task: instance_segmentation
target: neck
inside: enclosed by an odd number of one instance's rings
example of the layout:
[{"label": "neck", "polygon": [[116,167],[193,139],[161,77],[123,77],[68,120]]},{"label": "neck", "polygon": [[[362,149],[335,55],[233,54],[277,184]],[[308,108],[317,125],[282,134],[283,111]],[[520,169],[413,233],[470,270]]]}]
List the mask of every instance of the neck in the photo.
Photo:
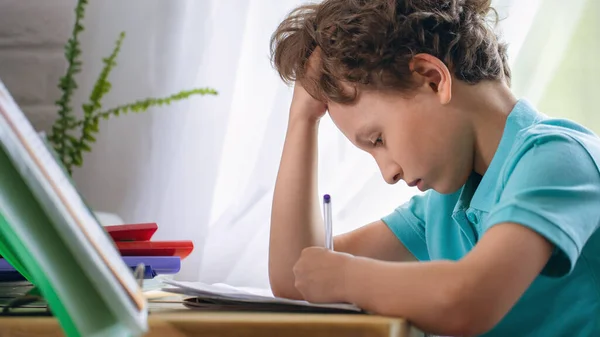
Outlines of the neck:
[{"label": "neck", "polygon": [[500,142],[508,116],[516,104],[517,100],[505,83],[501,81],[485,81],[475,85],[471,85],[460,83],[453,90],[460,102],[461,110],[468,112],[472,122],[474,141],[474,157],[473,167],[474,171],[483,176],[487,170]]}]

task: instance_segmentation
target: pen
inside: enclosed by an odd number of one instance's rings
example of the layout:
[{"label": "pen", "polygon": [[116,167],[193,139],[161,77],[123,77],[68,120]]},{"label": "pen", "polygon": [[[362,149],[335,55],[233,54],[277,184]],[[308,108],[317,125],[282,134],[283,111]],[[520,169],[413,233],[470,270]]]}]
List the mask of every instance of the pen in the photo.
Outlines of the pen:
[{"label": "pen", "polygon": [[325,233],[325,248],[330,249],[328,250],[333,250],[333,245],[332,222],[331,199],[330,194],[325,194],[323,198],[323,206]]}]

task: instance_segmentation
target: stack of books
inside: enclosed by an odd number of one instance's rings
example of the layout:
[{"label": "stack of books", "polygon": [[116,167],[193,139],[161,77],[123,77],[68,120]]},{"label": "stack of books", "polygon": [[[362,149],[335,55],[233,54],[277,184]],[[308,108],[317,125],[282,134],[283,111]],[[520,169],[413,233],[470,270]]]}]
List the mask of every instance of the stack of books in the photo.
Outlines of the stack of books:
[{"label": "stack of books", "polygon": [[164,275],[175,274],[179,272],[181,265],[181,261],[191,254],[194,248],[193,242],[188,240],[176,241],[153,241],[151,240],[158,227],[157,223],[138,223],[136,224],[128,224],[107,226],[103,226],[113,240],[126,265],[133,271],[142,263],[144,267],[144,279],[152,279],[158,275]]},{"label": "stack of books", "polygon": [[[143,279],[153,279],[158,275],[172,275],[178,273],[181,267],[181,261],[191,254],[194,248],[193,242],[188,240],[176,241],[151,241],[152,237],[158,229],[157,223],[138,223],[136,224],[129,224],[105,226],[104,228],[114,242],[126,265],[134,272],[138,265],[143,264],[144,272]],[[9,282],[26,281],[26,278],[12,265],[6,260],[0,256],[0,282]]]}]

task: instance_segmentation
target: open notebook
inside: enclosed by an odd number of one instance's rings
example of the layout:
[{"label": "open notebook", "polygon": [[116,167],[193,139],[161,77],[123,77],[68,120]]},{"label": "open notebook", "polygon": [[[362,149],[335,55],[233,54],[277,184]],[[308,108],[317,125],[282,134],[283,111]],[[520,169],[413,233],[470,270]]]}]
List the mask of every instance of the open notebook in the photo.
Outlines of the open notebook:
[{"label": "open notebook", "polygon": [[141,336],[147,329],[147,304],[140,287],[111,240],[77,192],[65,170],[26,118],[1,81],[0,84],[0,255],[38,288],[67,336]]},{"label": "open notebook", "polygon": [[186,306],[193,309],[216,310],[247,311],[288,312],[351,313],[364,313],[361,309],[353,305],[344,303],[331,303],[324,304],[274,297],[269,290],[262,289],[240,288],[233,287],[225,284],[208,284],[200,282],[182,282],[171,280],[162,281],[172,287],[163,288],[163,291],[182,294],[190,297],[183,302]]}]

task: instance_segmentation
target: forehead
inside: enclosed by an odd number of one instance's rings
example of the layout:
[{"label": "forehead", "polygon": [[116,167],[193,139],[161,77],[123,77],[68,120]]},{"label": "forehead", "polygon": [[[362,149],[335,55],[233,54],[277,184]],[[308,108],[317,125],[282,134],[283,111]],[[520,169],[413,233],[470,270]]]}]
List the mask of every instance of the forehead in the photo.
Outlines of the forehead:
[{"label": "forehead", "polygon": [[333,102],[328,102],[328,108],[329,114],[335,125],[345,134],[350,138],[360,133],[367,133],[384,123],[386,118],[394,109],[394,105],[387,99],[383,98],[380,94],[372,92],[361,92],[353,104],[344,104]]},{"label": "forehead", "polygon": [[332,102],[328,104],[328,112],[333,122],[340,131],[349,139],[353,139],[358,131],[366,125],[374,123],[367,118],[368,113],[364,113],[357,104],[343,104]]}]

